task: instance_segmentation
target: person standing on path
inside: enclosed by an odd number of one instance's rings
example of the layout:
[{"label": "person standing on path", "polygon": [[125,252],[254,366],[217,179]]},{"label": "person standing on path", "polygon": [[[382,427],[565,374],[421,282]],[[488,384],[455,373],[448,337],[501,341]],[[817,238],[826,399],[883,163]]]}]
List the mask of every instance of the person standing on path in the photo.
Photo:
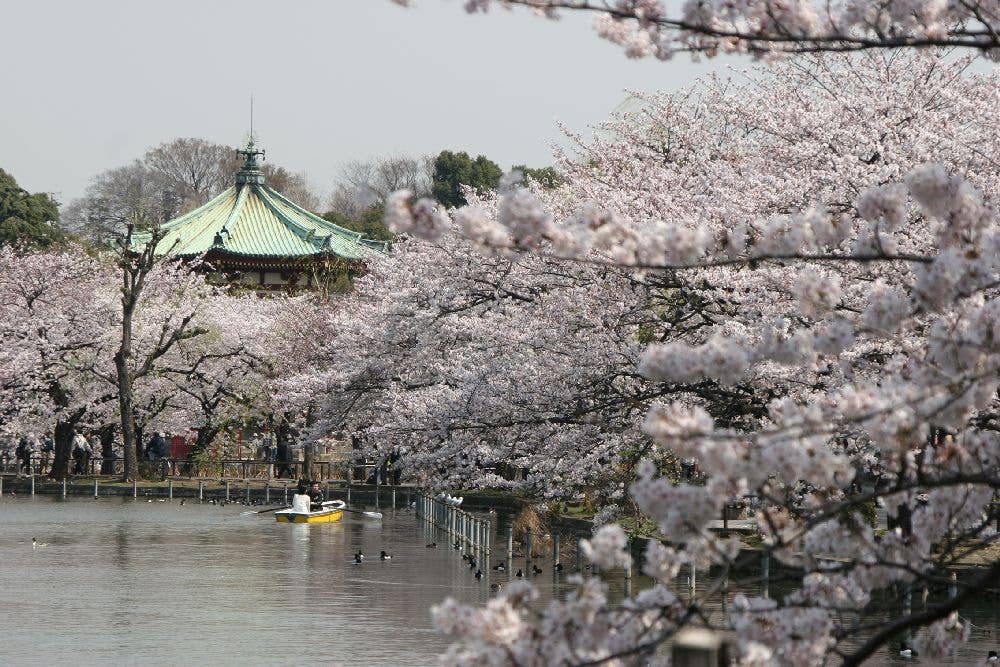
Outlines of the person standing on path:
[{"label": "person standing on path", "polygon": [[49,466],[54,450],[54,444],[51,436],[47,434],[42,438],[39,474],[44,474]]},{"label": "person standing on path", "polygon": [[73,441],[73,452],[74,465],[73,474],[84,474],[86,467],[90,446],[85,436],[81,433],[77,432],[74,436]]},{"label": "person standing on path", "polygon": [[19,440],[16,452],[16,456],[18,464],[17,474],[20,476],[22,473],[29,476],[32,472],[31,467],[31,458],[33,450],[27,437],[22,436]]}]

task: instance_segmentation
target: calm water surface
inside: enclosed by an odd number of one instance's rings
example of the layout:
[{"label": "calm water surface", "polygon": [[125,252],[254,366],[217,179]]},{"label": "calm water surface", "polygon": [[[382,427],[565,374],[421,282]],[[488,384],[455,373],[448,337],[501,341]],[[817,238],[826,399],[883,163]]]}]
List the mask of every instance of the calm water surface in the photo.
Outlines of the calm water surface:
[{"label": "calm water surface", "polygon": [[[0,500],[0,617],[9,631],[0,643],[0,663],[18,665],[63,663],[90,664],[354,664],[375,665],[432,664],[447,642],[432,630],[428,608],[450,594],[473,603],[487,600],[489,584],[475,580],[452,549],[426,549],[423,526],[408,512],[376,522],[348,515],[342,523],[312,526],[277,524],[271,515],[246,515],[243,506],[113,499],[64,501],[42,497]],[[352,554],[360,549],[368,556],[363,566],[352,565]],[[380,563],[376,554],[384,548],[394,558]],[[49,546],[32,550],[32,536]]]},{"label": "calm water surface", "polygon": [[[427,549],[428,541],[444,542],[407,511],[387,512],[381,523],[348,514],[342,523],[312,526],[277,524],[271,515],[250,515],[244,506],[114,499],[37,498],[0,498],[0,613],[6,637],[0,641],[0,664],[261,664],[430,665],[448,644],[432,629],[428,608],[448,596],[480,605],[490,597],[489,580],[476,581],[458,553],[448,548]],[[976,624],[972,641],[950,664],[976,664],[996,642],[1000,617],[995,598],[988,598],[962,612]],[[562,595],[566,590],[551,572],[551,563],[541,562],[545,572],[536,578],[544,596]],[[906,664],[885,650],[871,664]],[[352,556],[359,548],[368,556],[364,564],[354,566]],[[611,581],[612,594],[621,597],[622,581]],[[376,554],[384,548],[394,558],[380,563]],[[49,546],[32,550],[32,536]]]}]

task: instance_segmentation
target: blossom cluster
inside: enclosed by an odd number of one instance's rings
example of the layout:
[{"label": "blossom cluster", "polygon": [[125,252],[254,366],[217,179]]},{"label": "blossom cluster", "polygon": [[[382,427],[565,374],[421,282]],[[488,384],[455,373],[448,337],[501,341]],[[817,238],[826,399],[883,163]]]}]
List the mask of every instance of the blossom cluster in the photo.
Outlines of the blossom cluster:
[{"label": "blossom cluster", "polygon": [[[1000,47],[996,37],[1000,25],[996,0],[976,0],[950,3],[937,0],[891,0],[875,3],[852,0],[825,3],[818,0],[702,0],[683,2],[675,13],[667,0],[617,0],[596,5],[578,0],[466,0],[464,7],[470,13],[487,12],[491,6],[523,6],[546,18],[559,18],[560,12],[586,9],[595,12],[594,27],[599,36],[621,47],[628,58],[654,57],[665,60],[682,51],[711,56],[732,53],[750,53],[761,57],[789,52],[841,51],[918,46],[954,46],[975,49],[995,58]],[[398,5],[411,6],[414,0],[391,0]]]},{"label": "blossom cluster", "polygon": [[[987,155],[1000,147],[988,128],[998,120],[995,78],[963,75],[966,62],[919,54],[889,59],[873,56],[817,58],[786,63],[744,85],[711,78],[693,91],[644,97],[642,110],[615,118],[575,155],[557,155],[565,184],[554,190],[513,186],[452,212],[445,234],[407,226],[421,257],[407,255],[424,279],[445,270],[448,289],[411,283],[391,293],[405,297],[389,307],[396,349],[421,350],[400,390],[376,395],[404,415],[372,433],[436,438],[410,460],[424,471],[447,459],[484,485],[511,485],[503,476],[476,474],[484,464],[525,465],[544,471],[545,486],[566,489],[595,477],[581,471],[608,463],[644,434],[647,454],[627,492],[671,544],[649,546],[644,570],[660,582],[647,599],[667,594],[682,563],[733,565],[738,545],[709,530],[724,506],[756,498],[755,516],[768,553],[804,572],[803,584],[782,602],[739,597],[727,621],[746,664],[821,664],[860,632],[842,613],[864,609],[875,591],[930,579],[957,539],[990,541],[990,503],[1000,463],[1000,440],[984,427],[998,414],[1000,231],[995,205],[1000,186]],[[599,383],[614,393],[629,387],[646,420],[624,420],[624,412],[591,411],[573,396]],[[587,554],[605,568],[629,565],[621,530],[605,524],[588,543]],[[921,635],[936,655],[964,636],[964,628],[944,620]],[[879,536],[860,516],[859,505],[879,501],[899,526]],[[456,649],[467,660],[510,645],[457,632]],[[521,628],[533,638],[532,655],[545,657],[553,623]],[[697,462],[702,479],[663,475],[675,459]],[[776,15],[805,32],[818,19],[799,3],[802,13]],[[620,506],[623,497],[609,484],[606,497]],[[531,459],[514,436],[538,448]]]},{"label": "blossom cluster", "polygon": [[[203,275],[182,262],[162,261],[148,275],[132,320],[131,357],[127,370],[134,379],[134,415],[140,430],[185,433],[194,428],[207,443],[227,425],[269,412],[277,377],[288,368],[299,368],[290,348],[290,335],[302,322],[299,300],[264,300],[252,295],[233,295],[207,284]],[[115,355],[122,347],[121,279],[113,256],[92,253],[73,245],[60,249],[23,254],[11,247],[0,249],[0,402],[4,414],[0,430],[10,438],[40,438],[47,434],[98,430],[120,423]],[[56,437],[56,458],[66,461],[69,443]],[[184,331],[173,345],[165,349],[164,341],[173,331]]]}]

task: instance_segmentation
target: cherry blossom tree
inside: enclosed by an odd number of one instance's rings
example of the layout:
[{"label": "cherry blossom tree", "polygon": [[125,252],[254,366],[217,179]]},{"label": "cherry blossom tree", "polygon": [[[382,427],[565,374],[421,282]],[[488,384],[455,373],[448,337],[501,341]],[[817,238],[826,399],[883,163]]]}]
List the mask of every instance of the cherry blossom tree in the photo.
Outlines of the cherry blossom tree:
[{"label": "cherry blossom tree", "polygon": [[[717,0],[687,0],[683,3],[664,0],[466,0],[464,7],[470,13],[485,13],[492,7],[524,7],[550,19],[558,19],[564,11],[593,14],[596,33],[621,47],[630,58],[653,56],[665,60],[682,51],[711,56],[723,53],[747,53],[768,58],[782,53],[845,52],[908,47],[956,47],[975,50],[995,60],[1000,51],[1000,4],[995,0],[964,0],[950,3],[937,0],[883,0],[872,2],[853,0],[751,0],[740,2]],[[393,0],[398,5],[411,6],[415,0]]]},{"label": "cherry blossom tree", "polygon": [[199,430],[198,444],[204,448],[225,425],[260,413],[271,402],[261,390],[264,380],[274,375],[283,347],[267,345],[292,327],[287,312],[298,300],[264,300],[253,294],[228,293],[227,288],[208,284],[198,262],[185,262],[152,252],[160,236],[156,227],[149,236],[137,237],[135,242],[127,235],[114,256],[118,270],[120,305],[114,322],[117,332],[114,374],[105,378],[116,388],[126,460],[126,476],[136,474],[140,423],[176,432],[191,427]]},{"label": "cherry blossom tree", "polygon": [[[714,79],[681,94],[649,96],[640,111],[617,118],[558,165],[568,182],[553,193],[506,184],[495,204],[479,202],[450,213],[402,191],[387,201],[387,222],[392,230],[448,246],[457,234],[514,265],[538,262],[623,272],[636,282],[653,284],[662,301],[652,306],[637,375],[673,395],[652,402],[641,428],[650,440],[628,492],[640,511],[654,521],[667,544],[651,542],[642,567],[658,583],[617,608],[610,606],[599,583],[587,579],[565,603],[550,606],[532,623],[530,587],[516,585],[481,611],[448,602],[435,611],[440,627],[460,639],[447,658],[456,664],[472,661],[561,664],[654,661],[658,646],[693,621],[736,632],[739,659],[746,664],[820,664],[834,657],[856,665],[897,634],[925,627],[914,640],[927,656],[943,655],[970,630],[955,612],[978,591],[1000,579],[1000,565],[984,567],[954,595],[914,612],[901,605],[906,591],[940,585],[943,569],[995,543],[993,495],[1000,484],[997,400],[1000,262],[995,165],[996,79],[963,74],[964,63],[939,57],[876,53],[860,58],[796,59],[738,81]],[[755,514],[767,553],[804,573],[801,587],[781,601],[738,595],[723,622],[710,620],[699,599],[681,602],[671,589],[677,569],[686,564],[721,567],[723,578],[738,569],[738,541],[718,537],[708,529],[723,507],[749,494],[761,501]],[[587,549],[602,569],[629,563],[623,529],[612,525],[598,531]],[[858,617],[877,593],[897,600],[899,616],[891,622],[862,623]],[[664,476],[668,454],[698,461],[706,480],[683,483]],[[705,383],[720,390],[751,395],[749,409],[726,410],[697,391]],[[396,294],[413,319],[437,319],[442,302],[411,300],[404,290]],[[883,503],[892,526],[883,536],[861,518],[864,505]],[[592,317],[617,312],[617,302],[600,298]],[[482,377],[509,369],[476,363]],[[465,361],[461,344],[447,364]]]},{"label": "cherry blossom tree", "polygon": [[[620,451],[640,438],[641,406],[648,390],[634,371],[641,349],[637,336],[649,288],[614,270],[561,266],[540,257],[518,262],[483,255],[467,244],[446,238],[432,244],[408,241],[391,256],[372,262],[370,273],[357,284],[358,294],[332,312],[336,343],[326,364],[327,430],[347,429],[362,439],[371,458],[384,459],[394,452],[401,455],[408,474],[426,483],[498,486],[556,497],[578,494],[584,488],[620,489],[625,480],[611,473],[621,467],[599,465],[601,459],[617,459]],[[620,300],[621,308],[611,314],[606,303]]]},{"label": "cherry blossom tree", "polygon": [[[184,428],[193,428],[197,433],[194,446],[196,452],[205,450],[220,433],[236,426],[269,418],[272,412],[274,383],[297,361],[307,365],[307,359],[295,359],[290,356],[288,342],[294,331],[301,331],[302,312],[308,308],[302,297],[262,298],[255,294],[219,293],[203,304],[198,316],[200,324],[210,332],[206,335],[180,341],[175,350],[168,354],[159,372],[178,404],[168,415],[173,424],[159,422],[158,427],[178,432],[177,422],[182,419]],[[314,353],[321,340],[312,338],[309,346]]]},{"label": "cherry blossom tree", "polygon": [[332,418],[319,420],[320,405],[333,394],[336,374],[350,365],[351,352],[341,343],[339,326],[345,321],[336,316],[349,301],[348,297],[330,297],[320,292],[275,300],[269,325],[256,340],[257,353],[265,363],[261,368],[254,405],[259,421],[274,432],[280,455],[288,455],[295,450],[303,448],[305,471],[311,470],[314,446],[342,428],[342,423]]},{"label": "cherry blossom tree", "polygon": [[22,254],[5,247],[0,253],[0,369],[0,427],[10,438],[52,433],[54,442],[54,458],[50,474],[56,478],[67,476],[74,430],[100,419],[109,412],[114,397],[92,371],[110,363],[113,341],[108,335],[107,323],[111,320],[112,304],[105,289],[112,275],[108,267],[76,248]]},{"label": "cherry blossom tree", "polygon": [[143,431],[152,428],[180,432],[196,427],[206,443],[226,424],[249,415],[257,415],[270,404],[262,389],[264,380],[271,377],[281,347],[267,345],[283,332],[275,324],[294,300],[261,299],[251,294],[231,294],[206,284],[194,266],[131,251],[92,255],[74,245],[62,249],[23,254],[6,247],[0,254],[0,351],[3,373],[0,379],[0,429],[13,438],[54,433],[55,455],[51,476],[66,477],[74,432],[83,429],[108,433],[116,421],[123,436],[127,477],[138,475],[138,452]]}]

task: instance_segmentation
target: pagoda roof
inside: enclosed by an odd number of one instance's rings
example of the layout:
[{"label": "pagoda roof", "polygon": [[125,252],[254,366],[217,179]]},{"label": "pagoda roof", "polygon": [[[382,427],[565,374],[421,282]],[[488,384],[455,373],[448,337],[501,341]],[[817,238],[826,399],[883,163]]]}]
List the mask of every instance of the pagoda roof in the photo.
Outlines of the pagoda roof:
[{"label": "pagoda roof", "polygon": [[164,235],[157,246],[156,253],[177,256],[197,256],[207,253],[262,258],[301,259],[335,256],[350,260],[359,260],[385,251],[385,242],[364,239],[360,233],[338,226],[307,210],[266,185],[263,173],[257,165],[256,156],[263,153],[253,150],[252,141],[245,151],[239,151],[248,158],[237,176],[235,185],[228,188],[202,206],[168,222],[162,228]]}]

